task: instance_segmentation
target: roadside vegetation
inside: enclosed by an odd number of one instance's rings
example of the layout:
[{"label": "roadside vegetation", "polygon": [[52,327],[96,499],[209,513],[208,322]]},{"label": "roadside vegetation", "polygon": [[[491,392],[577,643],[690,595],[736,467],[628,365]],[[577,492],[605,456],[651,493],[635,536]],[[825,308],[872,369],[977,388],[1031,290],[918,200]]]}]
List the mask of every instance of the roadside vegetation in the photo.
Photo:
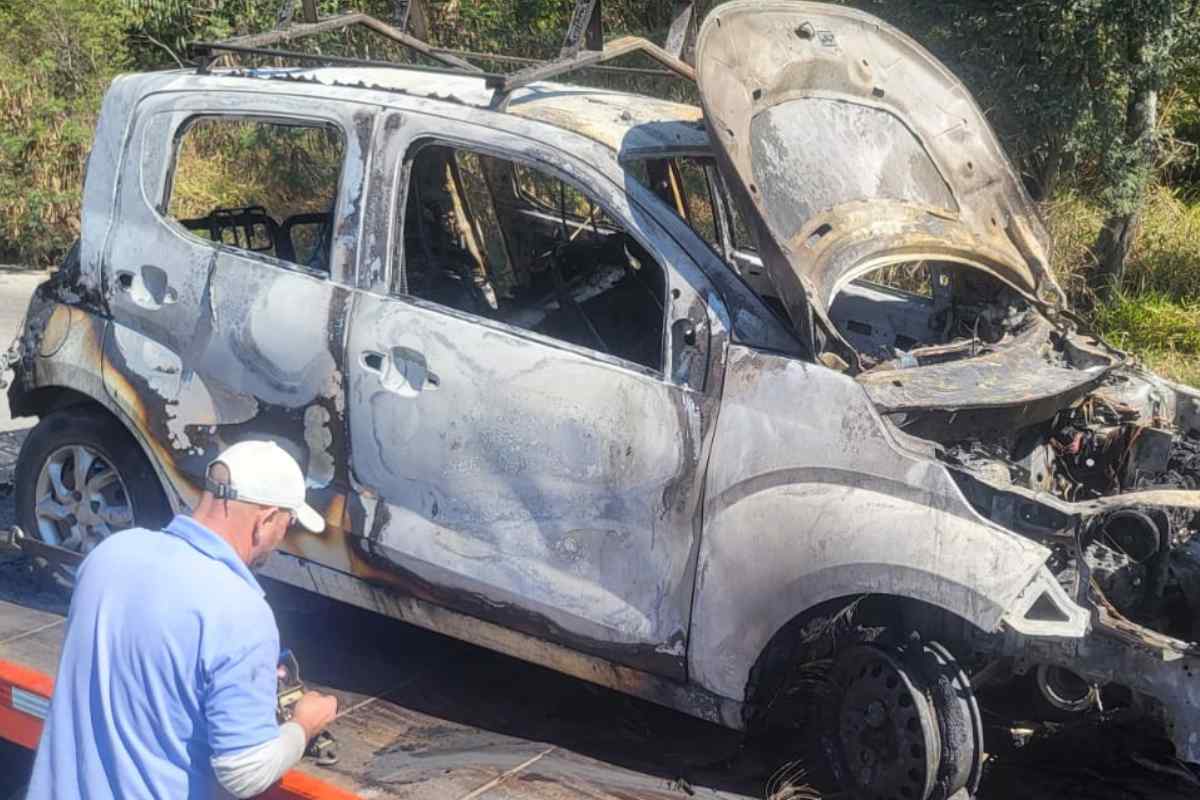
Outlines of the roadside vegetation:
[{"label": "roadside vegetation", "polygon": [[1200,201],[1190,200],[1178,190],[1159,184],[1149,190],[1140,233],[1130,253],[1125,278],[1121,289],[1101,301],[1091,295],[1086,276],[1093,263],[1089,248],[1103,222],[1103,208],[1073,192],[1064,192],[1043,206],[1055,245],[1055,271],[1065,290],[1111,344],[1140,357],[1148,367],[1169,378],[1200,388]]},{"label": "roadside vegetation", "polygon": [[[1055,242],[1054,267],[1075,306],[1108,339],[1170,377],[1200,386],[1200,6],[1195,0],[1062,0],[997,4],[991,0],[852,0],[848,3],[890,20],[928,47],[965,81],[987,113],[1045,215]],[[80,183],[101,96],[112,77],[123,71],[176,67],[188,58],[186,42],[266,30],[274,25],[281,0],[24,0],[0,5],[0,262],[45,266],[57,263],[78,233]],[[556,54],[574,0],[426,0],[428,38],[440,46],[542,58]],[[669,25],[673,3],[641,0],[604,0],[606,34],[638,33],[662,42]],[[376,39],[334,34],[306,46],[387,58],[408,58]],[[694,90],[677,82],[632,77],[623,87],[695,100]],[[357,8],[389,18],[391,0],[319,0],[322,14]],[[234,163],[196,180],[218,185],[246,175],[246,163]],[[718,0],[700,0],[698,12],[706,13]],[[187,191],[203,197],[211,187],[195,185]],[[514,66],[492,62],[487,68],[512,70]],[[607,76],[586,75],[593,82],[611,82]]]}]

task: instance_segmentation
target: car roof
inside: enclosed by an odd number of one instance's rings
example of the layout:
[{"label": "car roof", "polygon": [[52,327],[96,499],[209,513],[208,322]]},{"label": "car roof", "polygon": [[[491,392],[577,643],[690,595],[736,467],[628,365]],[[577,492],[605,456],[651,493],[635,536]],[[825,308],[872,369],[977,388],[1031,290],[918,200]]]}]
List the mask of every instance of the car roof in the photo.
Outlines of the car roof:
[{"label": "car roof", "polygon": [[[700,107],[638,94],[560,83],[535,82],[515,90],[501,113],[534,120],[586,136],[612,149],[624,163],[664,153],[706,155],[712,150]],[[364,92],[384,91],[494,110],[495,90],[487,86],[484,77],[382,67],[324,67],[316,68],[269,68],[214,70],[210,76],[302,81]]]}]

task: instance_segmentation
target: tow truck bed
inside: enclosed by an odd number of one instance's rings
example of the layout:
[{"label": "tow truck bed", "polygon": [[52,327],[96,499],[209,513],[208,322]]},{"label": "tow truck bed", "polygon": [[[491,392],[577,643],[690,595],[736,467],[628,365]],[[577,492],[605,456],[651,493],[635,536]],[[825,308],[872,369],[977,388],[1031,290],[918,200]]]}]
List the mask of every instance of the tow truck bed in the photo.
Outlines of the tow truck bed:
[{"label": "tow truck bed", "polygon": [[[739,750],[739,739],[730,732],[524,663],[267,581],[268,595],[278,618],[282,641],[298,655],[305,683],[338,696],[340,715],[331,729],[339,745],[340,762],[327,769],[305,761],[265,796],[270,798],[371,799],[490,800],[667,800],[699,795],[728,798],[761,796],[761,777],[734,777],[728,763]],[[61,608],[36,608],[4,586],[13,602],[0,600],[0,737],[27,748],[35,748],[52,688],[65,626]]]}]

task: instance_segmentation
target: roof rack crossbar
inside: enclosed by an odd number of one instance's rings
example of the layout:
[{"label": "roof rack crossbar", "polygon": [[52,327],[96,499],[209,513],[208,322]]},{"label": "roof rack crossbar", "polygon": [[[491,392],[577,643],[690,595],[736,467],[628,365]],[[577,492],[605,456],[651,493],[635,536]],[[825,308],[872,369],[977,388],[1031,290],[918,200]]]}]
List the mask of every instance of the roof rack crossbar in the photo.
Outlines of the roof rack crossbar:
[{"label": "roof rack crossbar", "polygon": [[511,75],[487,78],[487,85],[502,95],[508,95],[515,90],[534,82],[547,80],[582,69],[607,63],[612,60],[636,53],[643,53],[659,63],[676,76],[692,81],[696,81],[696,73],[694,68],[657,45],[643,38],[630,36],[617,39],[607,44],[603,50],[580,50],[576,53],[553,61],[532,65]]},{"label": "roof rack crossbar", "polygon": [[[316,15],[316,0],[302,0],[305,23],[293,23],[295,0],[282,0],[276,29],[263,33],[245,35],[217,42],[197,42],[191,48],[198,62],[197,72],[208,73],[218,52],[259,55],[307,63],[378,67],[448,74],[468,74],[485,79],[486,86],[495,92],[491,107],[504,108],[513,91],[534,82],[552,79],[583,69],[594,68],[616,73],[678,77],[695,82],[696,70],[689,62],[695,33],[694,1],[676,0],[666,49],[642,37],[627,36],[603,44],[602,0],[577,0],[559,58],[548,61],[438,48],[402,29],[425,11],[421,0],[394,0],[395,26],[365,13],[351,12],[322,18]],[[442,65],[432,66],[340,56],[299,53],[270,46],[321,33],[341,30],[359,24]],[[605,66],[609,61],[639,52],[659,63],[665,70],[630,67]],[[526,65],[512,75],[488,72],[465,58]]]},{"label": "roof rack crossbar", "polygon": [[[545,59],[517,56],[499,53],[455,49],[439,47],[438,52],[451,55],[499,64],[505,64],[523,67],[534,65],[543,65],[549,62]],[[588,66],[588,69],[603,73],[635,75],[650,77],[677,77],[676,73],[660,68],[604,65]]]},{"label": "roof rack crossbar", "polygon": [[[362,25],[398,43],[411,50],[460,72],[483,73],[482,69],[458,57],[441,53],[424,41],[396,27],[364,13],[355,12],[321,18],[311,23],[291,24],[265,33],[244,35],[219,42],[201,43],[210,50],[225,50],[229,52],[243,52],[228,49],[232,47],[260,48],[317,34],[340,30],[356,25]],[[283,51],[283,57],[298,58],[300,54]],[[391,66],[406,66],[398,63]],[[195,47],[199,51],[198,43]]]},{"label": "roof rack crossbar", "polygon": [[[200,61],[199,74],[205,74],[209,71],[207,67],[216,53],[224,52],[282,58],[301,62],[319,64],[375,67],[443,74],[463,75],[464,70],[454,67],[440,67],[321,54],[309,54],[269,48],[238,45],[221,42],[197,42],[192,45],[192,51]],[[485,72],[475,67],[470,74],[491,81],[503,79],[503,74]]]}]

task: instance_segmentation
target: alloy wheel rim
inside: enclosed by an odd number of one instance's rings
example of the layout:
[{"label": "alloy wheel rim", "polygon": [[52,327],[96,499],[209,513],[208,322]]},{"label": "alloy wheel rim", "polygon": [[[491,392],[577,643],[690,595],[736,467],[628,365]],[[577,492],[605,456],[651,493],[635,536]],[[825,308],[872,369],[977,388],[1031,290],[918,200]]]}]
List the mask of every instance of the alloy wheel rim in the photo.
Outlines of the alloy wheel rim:
[{"label": "alloy wheel rim", "polygon": [[38,536],[43,542],[86,554],[112,533],[132,526],[134,520],[131,500],[123,479],[109,460],[93,448],[86,445],[74,444],[57,448],[44,461],[37,480],[34,511]]}]

